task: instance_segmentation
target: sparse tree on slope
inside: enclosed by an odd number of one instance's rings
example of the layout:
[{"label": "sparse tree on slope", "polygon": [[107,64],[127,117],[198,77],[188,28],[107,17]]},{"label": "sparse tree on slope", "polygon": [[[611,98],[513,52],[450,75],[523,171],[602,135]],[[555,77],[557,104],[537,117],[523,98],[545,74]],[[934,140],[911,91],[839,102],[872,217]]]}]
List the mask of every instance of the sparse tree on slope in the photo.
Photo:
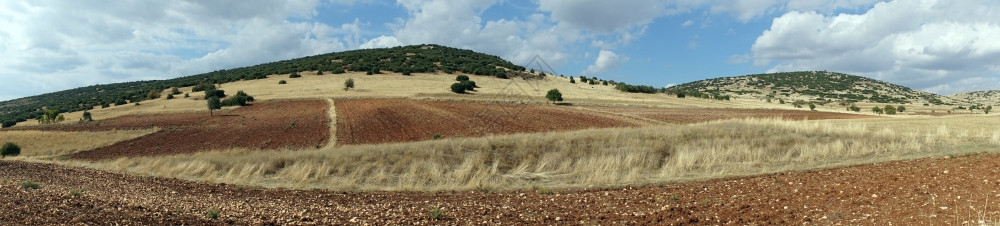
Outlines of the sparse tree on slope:
[{"label": "sparse tree on slope", "polygon": [[552,89],[547,92],[546,97],[548,100],[554,102],[552,103],[559,101],[563,101],[562,95],[560,91],[557,89]]},{"label": "sparse tree on slope", "polygon": [[207,106],[210,111],[210,116],[214,116],[213,110],[221,109],[221,102],[219,98],[215,96],[212,96],[208,98],[207,102]]},{"label": "sparse tree on slope", "polygon": [[344,91],[348,91],[350,89],[355,87],[355,84],[353,79],[350,78],[346,80],[344,84]]}]

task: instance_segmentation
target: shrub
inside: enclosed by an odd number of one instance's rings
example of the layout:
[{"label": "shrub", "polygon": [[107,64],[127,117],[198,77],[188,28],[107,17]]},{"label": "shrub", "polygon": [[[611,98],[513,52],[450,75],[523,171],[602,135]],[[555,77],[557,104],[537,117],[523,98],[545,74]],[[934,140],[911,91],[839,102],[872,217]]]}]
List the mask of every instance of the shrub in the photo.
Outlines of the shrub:
[{"label": "shrub", "polygon": [[192,88],[192,92],[196,92],[203,91],[210,89],[215,89],[215,88],[214,84],[208,83],[199,83]]},{"label": "shrub", "polygon": [[88,121],[93,121],[92,114],[88,111],[84,111],[82,115],[81,121],[90,122]]},{"label": "shrub", "polygon": [[170,94],[175,94],[173,95],[181,94],[181,93],[177,87],[173,87],[171,90]]},{"label": "shrub", "polygon": [[815,110],[816,106],[816,105],[812,103],[808,103],[810,104],[808,105],[810,109],[811,110]]},{"label": "shrub", "polygon": [[296,72],[292,72],[289,76],[289,78],[298,78],[302,76]]},{"label": "shrub", "polygon": [[151,91],[147,92],[146,97],[147,100],[151,100],[158,99],[160,96],[160,92],[159,92],[155,90],[149,90]]},{"label": "shrub", "polygon": [[785,104],[785,101],[783,99],[779,98],[779,104]]},{"label": "shrub", "polygon": [[20,154],[21,148],[16,144],[11,142],[7,142],[1,147],[0,148],[0,158],[1,158],[9,156],[16,156]]},{"label": "shrub", "polygon": [[438,207],[434,207],[429,210],[429,212],[431,219],[436,220],[440,220],[444,218],[444,211],[442,208]]},{"label": "shrub", "polygon": [[496,70],[496,72],[494,74],[495,77],[498,78],[504,79],[508,79],[509,77],[506,72],[507,71],[501,70]]},{"label": "shrub", "polygon": [[456,76],[456,81],[468,81],[471,79],[466,75],[460,75]]},{"label": "shrub", "polygon": [[409,69],[405,69],[402,71],[402,75],[411,75],[411,71]]},{"label": "shrub", "polygon": [[174,99],[174,95],[172,94],[168,94],[166,97],[166,99],[171,100],[169,99]]},{"label": "shrub", "polygon": [[559,101],[563,101],[562,95],[560,91],[557,89],[552,89],[547,92],[546,97],[549,101],[555,102]]},{"label": "shrub", "polygon": [[886,114],[893,115],[897,112],[895,107],[890,105],[886,105],[883,109],[883,112]]},{"label": "shrub", "polygon": [[41,188],[41,186],[37,183],[30,180],[26,180],[19,183],[22,189],[32,189],[36,190]]},{"label": "shrub", "polygon": [[219,218],[220,214],[220,210],[215,208],[210,208],[206,210],[206,216],[210,219],[215,220]]},{"label": "shrub", "polygon": [[570,77],[570,83],[576,83],[573,77]]},{"label": "shrub", "polygon": [[373,71],[370,70],[366,72],[366,75],[373,75],[374,74]]},{"label": "shrub", "polygon": [[0,128],[8,128],[13,126],[17,124],[16,123],[15,121],[7,120],[2,122],[2,125],[0,125]]},{"label": "shrub", "polygon": [[602,81],[602,85],[607,86],[609,85],[608,81]]},{"label": "shrub", "polygon": [[873,112],[879,114],[880,116],[883,112],[884,111],[880,108],[876,106],[877,107],[873,107],[872,110]]},{"label": "shrub", "polygon": [[465,83],[462,83],[458,82],[460,83],[453,83],[450,87],[451,91],[455,93],[464,94],[467,89],[467,88]]},{"label": "shrub", "polygon": [[857,106],[853,104],[852,105],[848,107],[848,110],[856,112],[860,112],[860,107]]},{"label": "shrub", "polygon": [[472,81],[463,81],[461,82],[468,92],[469,91],[475,91],[474,87],[475,88],[476,88],[475,83]]},{"label": "shrub", "polygon": [[184,98],[189,98],[190,97],[189,93],[185,93],[184,96]]},{"label": "shrub", "polygon": [[896,109],[897,112],[904,112],[906,110],[905,106],[901,105],[899,105]]},{"label": "shrub", "polygon": [[248,102],[253,102],[254,98],[241,90],[237,92],[237,94],[224,100],[222,100],[221,105],[224,106],[246,106]]},{"label": "shrub", "polygon": [[990,114],[988,113],[992,110],[992,106],[986,106],[988,107],[984,108],[984,113],[986,114]]},{"label": "shrub", "polygon": [[212,89],[210,90],[206,90],[205,93],[205,97],[206,99],[210,97],[224,98],[226,96],[224,90]]},{"label": "shrub", "polygon": [[101,107],[103,108],[107,108],[110,107],[110,103],[101,103]]},{"label": "shrub", "polygon": [[323,75],[323,71],[322,70],[318,70],[317,73],[317,75]]},{"label": "shrub", "polygon": [[797,100],[793,102],[792,105],[797,108],[801,108],[805,103],[806,105],[806,102],[802,100]]},{"label": "shrub", "polygon": [[684,92],[677,92],[676,95],[677,98],[685,98],[686,96]]},{"label": "shrub", "polygon": [[331,71],[331,73],[336,74],[342,74],[346,72],[343,68],[339,68],[339,67]]},{"label": "shrub", "polygon": [[350,79],[345,80],[344,86],[344,90],[347,91],[350,89],[355,87],[355,83],[353,79],[349,78]]},{"label": "shrub", "polygon": [[286,84],[288,83],[284,80],[281,80],[277,83],[280,84]]},{"label": "shrub", "polygon": [[441,136],[440,134],[436,134],[432,136],[432,139],[434,140],[438,140],[442,137]]}]

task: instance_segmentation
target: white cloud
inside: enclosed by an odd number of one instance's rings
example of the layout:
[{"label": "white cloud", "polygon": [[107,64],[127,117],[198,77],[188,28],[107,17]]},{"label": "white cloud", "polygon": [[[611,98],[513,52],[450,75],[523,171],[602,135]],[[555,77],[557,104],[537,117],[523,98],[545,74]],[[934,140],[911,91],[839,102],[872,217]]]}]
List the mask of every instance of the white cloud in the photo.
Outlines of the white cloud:
[{"label": "white cloud", "polygon": [[584,73],[589,74],[602,74],[610,71],[620,66],[627,61],[628,61],[628,57],[619,55],[612,51],[608,50],[601,50],[598,55],[595,61],[592,65],[588,66]]},{"label": "white cloud", "polygon": [[687,20],[681,24],[682,25],[680,26],[685,28],[690,26],[694,24],[694,21],[692,20]]},{"label": "white cloud", "polygon": [[400,46],[405,45],[395,37],[382,35],[376,38],[374,38],[361,45],[360,48],[366,49],[375,48],[386,48]]},{"label": "white cloud", "polygon": [[356,21],[334,27],[321,23],[306,21],[317,14],[318,0],[275,1],[265,0],[246,1],[184,1],[118,2],[111,4],[101,1],[0,1],[0,56],[0,88],[4,96],[0,100],[55,91],[93,84],[152,79],[162,79],[346,49],[360,46],[360,27],[366,24]]},{"label": "white cloud", "polygon": [[666,13],[664,2],[657,0],[633,0],[621,1],[587,0],[568,1],[558,0],[539,0],[539,10],[550,12],[553,19],[562,25],[604,34],[625,31],[633,27],[646,24]]},{"label": "white cloud", "polygon": [[993,1],[895,1],[876,4],[873,8],[862,14],[845,14],[826,16],[811,12],[789,12],[775,19],[770,29],[764,31],[751,48],[755,63],[759,65],[777,64],[770,71],[815,70],[830,70],[859,74],[921,89],[943,93],[952,93],[971,88],[961,81],[972,81],[987,76],[1000,74],[1000,44],[995,41],[1000,39],[1000,3]]}]

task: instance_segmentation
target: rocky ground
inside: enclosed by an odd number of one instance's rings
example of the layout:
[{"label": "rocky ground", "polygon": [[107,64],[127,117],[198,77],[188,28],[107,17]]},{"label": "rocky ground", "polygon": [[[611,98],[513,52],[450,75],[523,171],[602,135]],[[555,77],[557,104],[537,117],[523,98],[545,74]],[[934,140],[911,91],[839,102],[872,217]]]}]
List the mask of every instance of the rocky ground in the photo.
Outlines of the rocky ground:
[{"label": "rocky ground", "polygon": [[[75,223],[122,224],[358,224],[385,225],[408,224],[777,224],[786,225],[808,223],[829,224],[930,225],[996,222],[1000,214],[1000,154],[984,154],[947,158],[943,157],[819,170],[635,187],[574,190],[423,192],[378,192],[350,193],[314,190],[261,189],[231,185],[195,183],[180,180],[127,175],[47,164],[0,160],[0,221],[34,225]],[[39,189],[23,188],[22,184],[29,180],[38,184]],[[218,209],[218,219],[211,219],[209,209]],[[431,212],[436,207],[441,214],[436,219]]]}]

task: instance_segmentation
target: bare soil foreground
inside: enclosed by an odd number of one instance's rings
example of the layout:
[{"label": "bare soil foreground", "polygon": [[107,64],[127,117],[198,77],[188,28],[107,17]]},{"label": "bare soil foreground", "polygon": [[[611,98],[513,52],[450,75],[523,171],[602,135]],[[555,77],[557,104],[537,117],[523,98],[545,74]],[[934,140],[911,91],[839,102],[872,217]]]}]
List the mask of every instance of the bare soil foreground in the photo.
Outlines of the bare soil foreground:
[{"label": "bare soil foreground", "polygon": [[[127,175],[47,164],[0,160],[0,210],[0,222],[16,222],[28,224],[95,223],[156,224],[368,224],[381,225],[414,224],[763,224],[835,223],[853,225],[861,224],[930,225],[992,222],[1000,217],[1000,154],[982,154],[952,158],[937,158],[864,165],[840,168],[671,184],[644,187],[571,191],[535,191],[414,193],[392,192],[352,193],[249,188],[219,184],[204,184],[171,179]],[[36,190],[23,188],[18,184],[27,180],[37,182],[41,188]],[[442,220],[431,219],[430,208],[441,207]],[[218,220],[209,220],[206,214],[212,207],[219,210]]]},{"label": "bare soil foreground", "polygon": [[778,118],[786,120],[813,120],[875,118],[876,116],[857,114],[800,110],[763,109],[737,109],[715,108],[648,108],[632,107],[626,108],[604,107],[588,107],[591,109],[603,112],[615,113],[629,116],[646,118],[667,123],[691,123],[729,119],[748,118]]},{"label": "bare soil foreground", "polygon": [[416,141],[432,139],[436,135],[443,137],[452,137],[463,136],[472,137],[496,134],[503,134],[575,130],[593,128],[626,127],[653,125],[668,123],[690,123],[739,118],[780,118],[788,120],[809,120],[871,118],[876,116],[853,114],[812,111],[761,109],[682,109],[627,107],[582,107],[547,105],[522,105],[510,104],[418,101],[401,99],[336,100],[337,117],[337,132],[338,144],[369,144]]},{"label": "bare soil foreground", "polygon": [[110,158],[187,153],[217,149],[240,148],[272,149],[313,147],[326,145],[329,135],[329,119],[327,115],[328,105],[324,100],[305,100],[298,101],[262,102],[228,111],[217,112],[214,117],[206,113],[165,114],[123,116],[82,124],[27,127],[22,129],[35,130],[87,131],[100,131],[160,127],[161,131],[142,137],[71,155],[74,158],[95,160]]}]

